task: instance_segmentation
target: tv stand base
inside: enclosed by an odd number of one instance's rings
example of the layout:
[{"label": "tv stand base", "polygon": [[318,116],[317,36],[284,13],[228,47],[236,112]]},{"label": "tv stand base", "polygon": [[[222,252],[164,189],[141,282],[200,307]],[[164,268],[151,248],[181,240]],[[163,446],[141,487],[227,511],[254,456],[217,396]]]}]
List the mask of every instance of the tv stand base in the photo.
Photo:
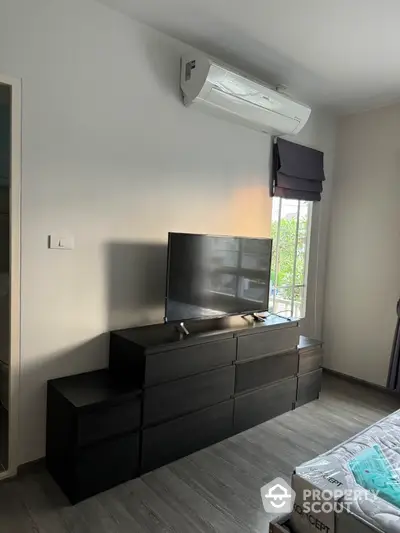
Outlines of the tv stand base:
[{"label": "tv stand base", "polygon": [[181,338],[190,334],[189,330],[187,329],[184,323],[185,322],[178,323],[180,324],[176,326],[176,329],[179,333]]},{"label": "tv stand base", "polygon": [[[251,313],[243,315],[242,314],[242,318],[246,320],[246,317],[252,317],[255,322],[261,322],[261,323],[265,321],[267,317],[265,316],[263,316],[257,313]],[[269,313],[268,314],[269,316]]]}]

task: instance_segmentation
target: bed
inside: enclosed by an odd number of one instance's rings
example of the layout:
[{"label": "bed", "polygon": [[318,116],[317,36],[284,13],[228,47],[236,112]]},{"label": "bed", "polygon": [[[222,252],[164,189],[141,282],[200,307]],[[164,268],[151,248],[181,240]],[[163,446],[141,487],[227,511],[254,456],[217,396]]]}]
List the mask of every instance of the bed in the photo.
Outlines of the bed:
[{"label": "bed", "polygon": [[296,499],[291,520],[291,527],[295,533],[315,533],[319,531],[326,533],[369,533],[373,532],[400,533],[400,409],[326,453],[296,468],[292,478],[292,486],[296,493]]}]

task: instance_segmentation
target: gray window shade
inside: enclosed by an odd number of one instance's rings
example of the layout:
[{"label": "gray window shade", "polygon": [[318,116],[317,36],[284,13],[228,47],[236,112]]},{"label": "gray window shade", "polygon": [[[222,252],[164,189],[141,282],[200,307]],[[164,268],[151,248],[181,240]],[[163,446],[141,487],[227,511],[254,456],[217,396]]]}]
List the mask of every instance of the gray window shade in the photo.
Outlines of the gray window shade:
[{"label": "gray window shade", "polygon": [[325,179],[323,164],[323,160],[324,154],[320,151],[293,143],[284,139],[278,138],[274,146],[273,157],[272,194],[274,196],[291,199],[311,201],[320,201],[323,188],[322,184]]}]

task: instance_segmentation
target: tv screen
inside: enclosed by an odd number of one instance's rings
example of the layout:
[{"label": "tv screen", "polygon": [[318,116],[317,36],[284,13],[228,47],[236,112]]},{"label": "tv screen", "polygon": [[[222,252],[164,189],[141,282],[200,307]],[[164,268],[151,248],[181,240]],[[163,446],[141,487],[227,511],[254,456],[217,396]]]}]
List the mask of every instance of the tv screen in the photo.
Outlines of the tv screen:
[{"label": "tv screen", "polygon": [[166,322],[217,317],[232,314],[244,314],[268,310],[268,305],[272,244],[272,239],[263,239],[223,236],[202,235],[178,233],[169,233],[165,315]]}]

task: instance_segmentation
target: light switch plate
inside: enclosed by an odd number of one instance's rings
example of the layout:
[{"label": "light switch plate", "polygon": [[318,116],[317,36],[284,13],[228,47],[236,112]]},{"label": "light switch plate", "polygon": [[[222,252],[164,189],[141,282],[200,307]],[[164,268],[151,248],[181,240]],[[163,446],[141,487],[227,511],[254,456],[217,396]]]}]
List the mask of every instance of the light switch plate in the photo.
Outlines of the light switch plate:
[{"label": "light switch plate", "polygon": [[74,237],[70,235],[62,234],[50,234],[48,240],[48,247],[51,249],[66,250],[70,250],[74,249]]}]

